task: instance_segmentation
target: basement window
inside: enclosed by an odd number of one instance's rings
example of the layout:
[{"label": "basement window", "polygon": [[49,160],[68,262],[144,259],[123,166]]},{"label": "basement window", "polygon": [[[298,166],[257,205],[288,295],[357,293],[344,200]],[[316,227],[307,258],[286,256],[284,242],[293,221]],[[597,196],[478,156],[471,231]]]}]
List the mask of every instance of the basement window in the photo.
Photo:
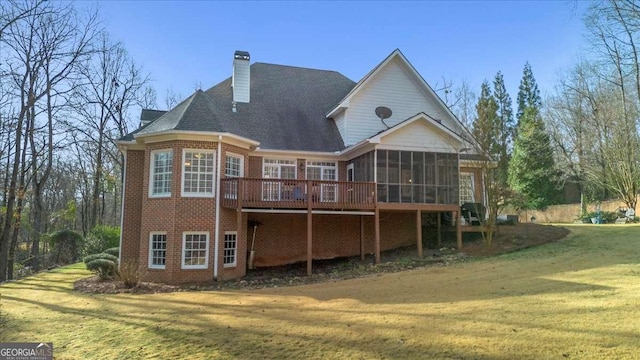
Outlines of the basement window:
[{"label": "basement window", "polygon": [[224,237],[224,250],[223,261],[224,267],[235,267],[237,262],[237,232],[233,231],[228,231],[230,232],[225,232]]},{"label": "basement window", "polygon": [[167,238],[166,233],[162,232],[151,232],[149,239],[149,260],[148,267],[154,269],[165,269],[166,260]]},{"label": "basement window", "polygon": [[183,269],[206,269],[208,266],[208,254],[209,232],[185,232],[183,235],[182,268]]}]

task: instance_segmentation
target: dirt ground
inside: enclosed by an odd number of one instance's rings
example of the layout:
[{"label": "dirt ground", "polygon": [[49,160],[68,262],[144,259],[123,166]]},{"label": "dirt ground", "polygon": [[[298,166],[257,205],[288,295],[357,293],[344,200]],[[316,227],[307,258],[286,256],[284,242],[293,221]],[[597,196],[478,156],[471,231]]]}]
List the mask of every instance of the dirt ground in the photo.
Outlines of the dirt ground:
[{"label": "dirt ground", "polygon": [[464,233],[463,250],[459,252],[456,248],[456,242],[452,240],[442,242],[439,248],[424,248],[424,258],[417,258],[417,249],[413,246],[383,252],[381,264],[373,265],[373,255],[369,254],[362,261],[359,256],[354,257],[313,261],[313,275],[306,276],[306,263],[300,263],[283,266],[250,270],[243,279],[216,283],[183,285],[179,286],[144,282],[133,288],[127,288],[119,280],[101,281],[95,276],[80,280],[75,283],[75,290],[88,293],[133,293],[140,294],[159,293],[192,290],[254,289],[263,288],[272,288],[365,277],[383,273],[390,273],[432,266],[441,267],[475,258],[493,256],[559,240],[565,237],[570,232],[565,228],[556,226],[532,224],[520,224],[516,225],[500,226],[495,234],[491,248],[486,245],[481,234]]}]

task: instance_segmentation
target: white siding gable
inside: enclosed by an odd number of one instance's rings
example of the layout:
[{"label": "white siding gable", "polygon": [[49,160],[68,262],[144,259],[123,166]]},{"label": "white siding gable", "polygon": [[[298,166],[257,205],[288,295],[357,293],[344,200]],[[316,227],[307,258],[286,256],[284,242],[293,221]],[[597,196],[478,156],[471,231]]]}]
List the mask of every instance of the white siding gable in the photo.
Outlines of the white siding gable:
[{"label": "white siding gable", "polygon": [[344,141],[346,142],[347,136],[346,122],[345,119],[346,115],[346,111],[335,116],[334,120],[338,129],[339,132]]},{"label": "white siding gable", "polygon": [[386,129],[376,115],[374,110],[379,106],[385,106],[391,109],[393,113],[391,117],[385,120],[386,124],[391,127],[421,112],[425,113],[436,119],[440,120],[448,127],[457,131],[459,127],[457,121],[449,116],[434,97],[425,90],[421,79],[416,79],[407,64],[399,57],[395,57],[385,65],[360,89],[350,99],[348,108],[344,113],[344,124],[337,124],[346,146],[355,144]]},{"label": "white siding gable", "polygon": [[456,148],[460,146],[459,140],[455,139],[450,135],[435,126],[424,121],[419,120],[398,129],[382,137],[380,143],[380,148],[393,149],[404,149],[416,151],[438,152],[457,153]]}]

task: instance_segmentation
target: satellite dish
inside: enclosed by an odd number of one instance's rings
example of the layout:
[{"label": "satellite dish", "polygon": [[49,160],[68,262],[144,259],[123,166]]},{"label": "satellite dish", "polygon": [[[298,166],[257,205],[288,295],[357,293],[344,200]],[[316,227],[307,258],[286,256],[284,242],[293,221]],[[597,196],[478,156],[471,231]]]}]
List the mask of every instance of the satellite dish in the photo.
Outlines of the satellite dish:
[{"label": "satellite dish", "polygon": [[391,117],[392,113],[391,109],[387,108],[389,107],[380,106],[375,109],[375,113],[380,119],[384,126],[388,129],[389,127],[384,121],[384,119]]}]

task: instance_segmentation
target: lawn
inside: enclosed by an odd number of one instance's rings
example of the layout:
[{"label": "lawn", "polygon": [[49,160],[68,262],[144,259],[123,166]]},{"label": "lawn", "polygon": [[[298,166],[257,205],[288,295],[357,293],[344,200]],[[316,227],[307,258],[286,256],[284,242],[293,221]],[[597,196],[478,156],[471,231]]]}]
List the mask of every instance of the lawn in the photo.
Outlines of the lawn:
[{"label": "lawn", "polygon": [[245,291],[188,292],[148,295],[91,295],[71,291],[73,282],[89,274],[79,266],[63,268],[0,287],[1,309],[4,320],[0,341],[24,341],[53,342],[56,359],[160,358],[317,359],[345,358],[540,359],[604,359],[639,359],[640,352],[640,226],[577,225],[570,227],[572,233],[565,240],[501,256],[443,267],[434,267],[351,280],[282,288]]}]

